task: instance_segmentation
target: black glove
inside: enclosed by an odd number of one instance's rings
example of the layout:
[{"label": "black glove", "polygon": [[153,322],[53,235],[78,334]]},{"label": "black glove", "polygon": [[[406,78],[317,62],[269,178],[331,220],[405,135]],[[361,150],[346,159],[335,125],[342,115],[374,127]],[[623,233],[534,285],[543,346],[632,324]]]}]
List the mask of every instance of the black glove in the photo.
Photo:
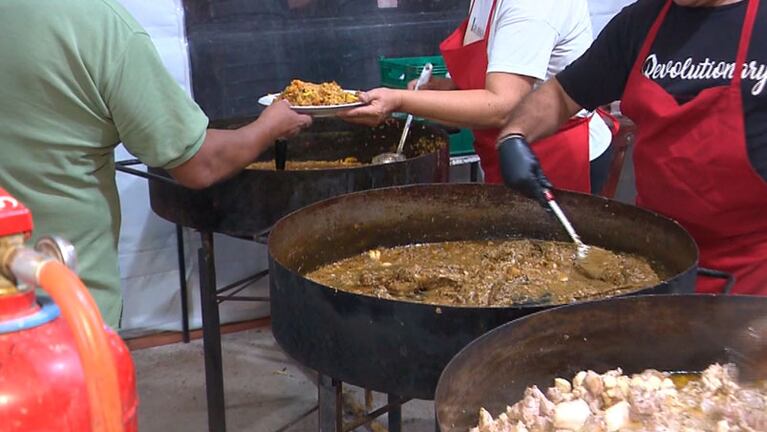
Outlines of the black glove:
[{"label": "black glove", "polygon": [[501,138],[497,145],[501,172],[505,185],[539,202],[544,208],[548,208],[547,201],[544,190],[554,187],[543,173],[538,160],[524,137],[519,134],[511,134]]}]

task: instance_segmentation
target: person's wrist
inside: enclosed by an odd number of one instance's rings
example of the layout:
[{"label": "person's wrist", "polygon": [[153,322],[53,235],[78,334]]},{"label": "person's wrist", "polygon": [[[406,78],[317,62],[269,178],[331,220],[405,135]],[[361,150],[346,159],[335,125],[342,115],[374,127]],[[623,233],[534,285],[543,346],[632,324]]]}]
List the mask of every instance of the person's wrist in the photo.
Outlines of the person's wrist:
[{"label": "person's wrist", "polygon": [[520,132],[511,132],[503,135],[497,140],[496,144],[496,148],[505,141],[516,138],[524,140],[526,143],[526,138],[524,134]]},{"label": "person's wrist", "polygon": [[246,135],[246,140],[253,144],[259,145],[263,149],[267,148],[280,138],[279,128],[272,124],[269,117],[265,117],[261,116],[255,121],[246,126],[243,131]]},{"label": "person's wrist", "polygon": [[394,112],[402,112],[403,108],[405,104],[405,96],[410,93],[405,91],[397,90],[392,90],[392,98],[391,96],[392,105],[387,113],[389,115]]}]

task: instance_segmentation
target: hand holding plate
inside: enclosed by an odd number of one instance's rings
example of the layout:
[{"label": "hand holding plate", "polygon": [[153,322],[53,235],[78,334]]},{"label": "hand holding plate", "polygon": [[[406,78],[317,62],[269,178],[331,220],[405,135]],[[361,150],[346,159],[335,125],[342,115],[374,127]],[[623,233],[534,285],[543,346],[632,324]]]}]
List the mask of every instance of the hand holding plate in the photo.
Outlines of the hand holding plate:
[{"label": "hand holding plate", "polygon": [[359,97],[361,102],[365,103],[366,105],[348,110],[342,113],[339,113],[339,117],[349,122],[371,126],[376,126],[382,123],[391,116],[392,113],[397,111],[401,105],[401,98],[400,91],[386,88],[378,88],[367,92],[360,93]]},{"label": "hand holding plate", "polygon": [[308,127],[312,124],[312,117],[295,112],[287,101],[281,100],[272,104],[265,109],[259,117],[259,122],[273,135],[274,139],[283,138],[289,138],[298,134],[302,130]]}]

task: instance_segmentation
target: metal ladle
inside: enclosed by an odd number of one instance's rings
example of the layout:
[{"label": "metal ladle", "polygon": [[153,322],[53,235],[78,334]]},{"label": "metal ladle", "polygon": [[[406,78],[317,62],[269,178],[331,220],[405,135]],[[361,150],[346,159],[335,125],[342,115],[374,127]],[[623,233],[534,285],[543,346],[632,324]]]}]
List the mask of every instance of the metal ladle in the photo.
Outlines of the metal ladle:
[{"label": "metal ladle", "polygon": [[[388,152],[377,155],[372,159],[372,164],[385,164],[403,161],[407,158],[403,153],[404,146],[413,118],[413,114],[408,114],[402,135],[395,153]],[[427,63],[424,67],[414,87],[414,91],[416,91],[430,79],[433,68],[432,63]]]},{"label": "metal ladle", "polygon": [[587,277],[597,280],[602,280],[605,275],[605,269],[614,268],[620,265],[620,261],[618,257],[606,250],[600,248],[587,245],[583,242],[562,210],[559,206],[550,190],[545,189],[544,194],[548,205],[575,244],[576,246],[575,268]]},{"label": "metal ladle", "polygon": [[577,251],[577,256],[580,260],[586,258],[591,249],[591,247],[582,242],[579,236],[566,216],[559,206],[550,190],[546,189],[545,188],[544,193],[548,205],[573,241],[576,245]]}]

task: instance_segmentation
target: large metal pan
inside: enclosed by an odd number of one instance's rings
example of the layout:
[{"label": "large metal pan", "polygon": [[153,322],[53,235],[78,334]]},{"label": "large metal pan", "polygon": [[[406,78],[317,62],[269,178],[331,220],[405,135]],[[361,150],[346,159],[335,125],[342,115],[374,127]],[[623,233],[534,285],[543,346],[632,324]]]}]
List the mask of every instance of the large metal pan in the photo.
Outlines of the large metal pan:
[{"label": "large metal pan", "polygon": [[[252,237],[271,227],[281,217],[308,204],[337,195],[375,188],[420,183],[447,182],[449,169],[449,153],[447,135],[442,129],[420,123],[413,125],[405,150],[408,160],[392,164],[363,166],[352,168],[293,171],[247,170],[230,179],[200,191],[189,190],[171,182],[149,178],[150,203],[153,211],[166,220],[195,229],[241,237]],[[312,127],[287,143],[287,160],[335,160],[353,156],[366,163],[376,155],[396,148],[404,121],[392,120],[374,129],[349,124],[337,119],[316,119]],[[232,128],[241,125],[243,121],[232,120],[211,125],[220,128]],[[163,169],[149,169],[151,173],[170,178]],[[270,149],[258,160],[271,160],[275,157]],[[414,146],[420,141],[429,145]]]},{"label": "large metal pan", "polygon": [[572,378],[577,371],[590,369],[602,373],[620,366],[626,373],[637,373],[649,368],[667,371],[701,371],[713,362],[728,362],[730,358],[726,350],[750,320],[767,315],[767,298],[761,297],[698,295],[677,295],[673,296],[639,296],[566,306],[541,312],[501,326],[468,345],[448,365],[441,376],[436,394],[436,414],[441,432],[465,432],[477,424],[479,407],[485,407],[495,416],[522,397],[525,388],[532,385],[548,389],[556,377]]},{"label": "large metal pan", "polygon": [[[276,224],[269,238],[269,257],[273,333],[280,346],[296,360],[324,374],[352,384],[399,396],[432,399],[439,375],[450,359],[469,342],[499,325],[550,306],[521,305],[509,307],[447,307],[388,300],[337,291],[306,279],[303,275],[319,266],[381,246],[387,247],[422,242],[511,238],[520,237],[569,241],[560,225],[536,203],[518,195],[504,187],[474,184],[449,184],[387,188],[342,196],[320,202],[291,214]],[[686,231],[673,221],[635,207],[593,196],[558,191],[560,204],[586,242],[615,250],[637,253],[654,261],[665,278],[659,285],[636,291],[644,293],[676,293],[693,291],[698,255],[696,245]]]}]

